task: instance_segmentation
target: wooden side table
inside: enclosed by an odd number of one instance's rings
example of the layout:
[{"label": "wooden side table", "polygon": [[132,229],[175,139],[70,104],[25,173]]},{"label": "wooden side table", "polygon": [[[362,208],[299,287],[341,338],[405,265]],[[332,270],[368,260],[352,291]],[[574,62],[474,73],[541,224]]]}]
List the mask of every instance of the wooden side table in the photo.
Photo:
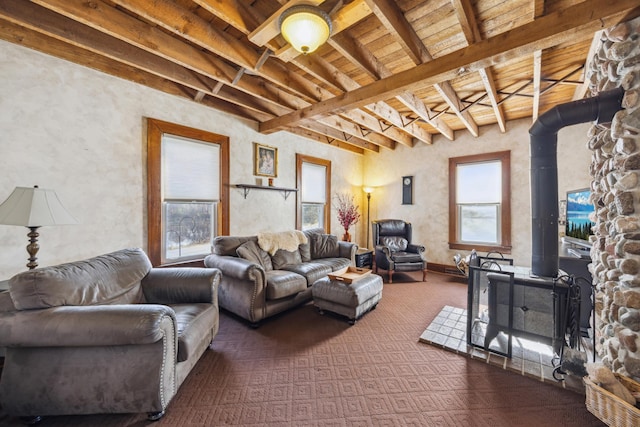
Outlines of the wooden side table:
[{"label": "wooden side table", "polygon": [[355,259],[356,267],[362,268],[366,267],[372,270],[373,266],[373,250],[365,248],[361,248],[356,252]]}]

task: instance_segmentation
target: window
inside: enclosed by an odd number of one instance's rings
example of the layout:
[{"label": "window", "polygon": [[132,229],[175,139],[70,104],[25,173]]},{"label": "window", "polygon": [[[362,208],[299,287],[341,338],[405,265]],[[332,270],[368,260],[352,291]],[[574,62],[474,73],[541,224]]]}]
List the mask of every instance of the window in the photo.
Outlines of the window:
[{"label": "window", "polygon": [[492,251],[499,251],[505,253],[510,253],[511,249],[510,231],[511,227],[510,190],[510,151],[453,158],[449,159],[449,179],[450,189],[449,220],[449,243],[450,249],[478,250],[487,252]]},{"label": "window", "polygon": [[330,193],[331,171],[331,162],[327,160],[296,154],[296,158],[297,188],[300,190],[297,195],[297,208],[296,227],[301,230],[306,230],[316,228],[323,228],[327,233],[330,232]]},{"label": "window", "polygon": [[201,260],[211,252],[212,237],[222,234],[228,234],[228,138],[218,135],[148,118],[148,250],[150,259],[154,265],[165,265],[190,262]]}]

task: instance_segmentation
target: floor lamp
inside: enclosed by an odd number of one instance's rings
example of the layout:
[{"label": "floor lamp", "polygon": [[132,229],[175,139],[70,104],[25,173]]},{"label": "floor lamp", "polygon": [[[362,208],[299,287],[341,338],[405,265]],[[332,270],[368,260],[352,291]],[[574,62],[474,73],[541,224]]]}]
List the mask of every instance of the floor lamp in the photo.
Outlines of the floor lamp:
[{"label": "floor lamp", "polygon": [[54,190],[42,189],[35,187],[16,187],[10,195],[0,206],[0,224],[24,226],[29,228],[27,251],[30,257],[27,266],[30,271],[38,266],[36,256],[39,249],[37,238],[39,237],[38,228],[42,226],[77,224],[77,220],[66,210],[58,198]]},{"label": "floor lamp", "polygon": [[368,248],[369,245],[370,222],[370,205],[371,193],[375,190],[371,187],[363,187],[363,191],[367,194],[367,239],[366,244]]}]

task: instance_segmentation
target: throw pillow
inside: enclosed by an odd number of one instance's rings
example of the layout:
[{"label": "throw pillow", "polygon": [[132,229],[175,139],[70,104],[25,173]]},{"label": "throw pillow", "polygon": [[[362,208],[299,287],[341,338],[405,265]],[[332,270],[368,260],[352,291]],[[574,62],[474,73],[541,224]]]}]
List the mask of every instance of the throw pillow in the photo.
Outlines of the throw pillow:
[{"label": "throw pillow", "polygon": [[299,251],[287,251],[280,248],[271,258],[272,264],[274,269],[278,270],[287,265],[294,265],[301,264],[302,262],[301,256]]},{"label": "throw pillow", "polygon": [[266,251],[262,250],[255,241],[247,241],[238,247],[236,250],[237,255],[241,258],[245,259],[261,266],[262,266],[265,271],[273,270],[271,259]]},{"label": "throw pillow", "polygon": [[388,236],[384,236],[380,238],[380,242],[385,246],[386,246],[393,252],[401,251],[405,251],[409,242],[405,238],[399,237]]},{"label": "throw pillow", "polygon": [[324,258],[339,257],[339,244],[336,236],[327,234],[315,234],[311,236],[310,244],[311,248],[311,258],[314,259]]}]

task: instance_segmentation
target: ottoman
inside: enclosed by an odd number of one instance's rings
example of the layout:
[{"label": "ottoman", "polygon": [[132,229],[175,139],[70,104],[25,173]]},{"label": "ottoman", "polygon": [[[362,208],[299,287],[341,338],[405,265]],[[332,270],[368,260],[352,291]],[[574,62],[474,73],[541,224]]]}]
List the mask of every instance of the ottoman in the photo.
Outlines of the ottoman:
[{"label": "ottoman", "polygon": [[325,310],[345,316],[349,319],[349,323],[352,325],[363,315],[370,310],[374,309],[381,298],[382,294],[383,282],[381,276],[370,274],[349,284],[342,281],[334,280],[327,278],[316,281],[312,287],[312,295],[314,304],[318,307],[320,314],[324,314]]}]

